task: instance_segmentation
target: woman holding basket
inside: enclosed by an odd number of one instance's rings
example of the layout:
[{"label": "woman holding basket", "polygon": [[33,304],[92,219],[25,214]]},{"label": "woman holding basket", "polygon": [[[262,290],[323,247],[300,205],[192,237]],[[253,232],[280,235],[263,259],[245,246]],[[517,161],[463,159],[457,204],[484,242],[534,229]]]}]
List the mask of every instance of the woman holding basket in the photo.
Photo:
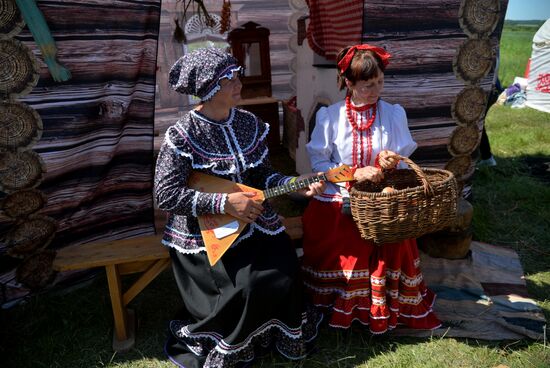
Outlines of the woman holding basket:
[{"label": "woman holding basket", "polygon": [[[304,254],[302,267],[306,289],[316,305],[328,313],[330,327],[349,328],[354,320],[368,326],[372,333],[379,334],[403,324],[410,328],[437,329],[441,324],[431,309],[436,296],[425,286],[419,266],[419,255],[415,238],[379,246],[362,238],[349,212],[349,185],[340,186],[328,183],[325,192],[311,200],[303,216],[304,230]],[[367,180],[378,182],[384,178],[383,169],[392,169],[406,164],[399,163],[396,154],[407,157],[417,148],[408,129],[406,114],[401,105],[392,105],[380,99],[384,83],[384,71],[391,55],[381,48],[364,44],[344,48],[337,57],[339,89],[347,89],[346,99],[330,106],[321,108],[316,114],[316,124],[307,147],[313,171],[324,171],[342,164],[348,164],[355,169],[354,178],[359,181]]]}]

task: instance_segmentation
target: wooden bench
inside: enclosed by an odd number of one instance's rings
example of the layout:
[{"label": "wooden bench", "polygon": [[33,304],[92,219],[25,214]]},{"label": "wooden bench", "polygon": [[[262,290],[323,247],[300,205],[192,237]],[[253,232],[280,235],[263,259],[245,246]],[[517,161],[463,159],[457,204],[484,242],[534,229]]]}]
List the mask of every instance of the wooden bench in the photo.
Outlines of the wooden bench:
[{"label": "wooden bench", "polygon": [[[153,235],[115,241],[99,242],[60,249],[53,264],[53,268],[58,271],[66,271],[84,269],[96,267],[105,267],[114,319],[113,350],[120,352],[126,351],[133,347],[135,340],[135,319],[134,312],[127,308],[128,304],[153,280],[171,264],[168,249],[161,244],[162,235]],[[282,220],[292,240],[297,241],[303,237],[301,217],[290,217]],[[139,277],[126,291],[122,290],[121,276],[135,273],[142,273]]]}]

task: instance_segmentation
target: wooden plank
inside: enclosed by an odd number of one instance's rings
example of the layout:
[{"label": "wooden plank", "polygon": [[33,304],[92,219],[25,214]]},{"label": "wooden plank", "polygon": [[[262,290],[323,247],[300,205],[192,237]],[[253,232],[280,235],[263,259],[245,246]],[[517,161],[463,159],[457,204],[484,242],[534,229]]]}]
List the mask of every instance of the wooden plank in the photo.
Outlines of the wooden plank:
[{"label": "wooden plank", "polygon": [[58,251],[57,257],[54,261],[53,268],[59,271],[75,270],[101,266],[121,264],[126,262],[145,261],[167,258],[169,258],[168,250],[161,243],[162,235],[155,235],[114,241],[100,242],[65,248]]},{"label": "wooden plank", "polygon": [[272,97],[263,96],[259,97],[246,99],[241,99],[239,102],[239,106],[243,106],[261,104],[272,103],[276,103],[279,101],[278,100]]},{"label": "wooden plank", "polygon": [[116,340],[123,341],[128,339],[127,328],[127,316],[126,309],[122,302],[122,290],[120,277],[116,265],[106,265],[106,270],[113,313],[115,329]]},{"label": "wooden plank", "polygon": [[364,2],[364,32],[367,33],[373,30],[378,31],[405,30],[447,28],[460,29],[457,16],[462,0],[408,0],[404,2],[401,0],[370,0]]},{"label": "wooden plank", "polygon": [[[54,261],[53,268],[58,271],[64,271],[112,265],[120,265],[116,273],[121,274],[143,271],[146,262],[161,259],[169,259],[169,254],[168,249],[161,244],[162,235],[153,235],[113,241],[92,243],[73,247],[67,247],[59,250],[56,258]],[[302,232],[301,217],[292,217],[282,219],[283,224],[291,238],[295,240],[301,238],[303,234]]]},{"label": "wooden plank", "polygon": [[170,259],[161,259],[156,262],[145,272],[138,278],[135,282],[124,294],[122,300],[122,305],[126,306],[153,280],[163,271],[170,265]]},{"label": "wooden plank", "polygon": [[157,260],[153,260],[149,261],[141,261],[125,263],[118,264],[118,268],[120,275],[124,276],[125,275],[137,273],[144,272],[150,268],[156,261]]}]

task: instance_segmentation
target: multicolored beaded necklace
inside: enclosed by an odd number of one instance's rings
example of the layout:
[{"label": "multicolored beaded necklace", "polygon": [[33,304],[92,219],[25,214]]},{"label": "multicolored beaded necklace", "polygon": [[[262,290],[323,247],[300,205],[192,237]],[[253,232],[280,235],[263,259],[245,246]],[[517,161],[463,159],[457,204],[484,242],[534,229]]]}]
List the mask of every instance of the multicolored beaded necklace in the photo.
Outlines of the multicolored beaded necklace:
[{"label": "multicolored beaded necklace", "polygon": [[[369,165],[372,157],[372,134],[371,127],[376,119],[377,111],[377,103],[364,105],[359,107],[355,106],[351,103],[351,96],[348,94],[345,101],[347,118],[352,128],[353,139],[352,150],[352,164],[354,168],[362,167],[365,165]],[[367,141],[367,146],[366,159],[365,161],[364,142],[365,137]],[[364,131],[367,134],[363,134]]]}]

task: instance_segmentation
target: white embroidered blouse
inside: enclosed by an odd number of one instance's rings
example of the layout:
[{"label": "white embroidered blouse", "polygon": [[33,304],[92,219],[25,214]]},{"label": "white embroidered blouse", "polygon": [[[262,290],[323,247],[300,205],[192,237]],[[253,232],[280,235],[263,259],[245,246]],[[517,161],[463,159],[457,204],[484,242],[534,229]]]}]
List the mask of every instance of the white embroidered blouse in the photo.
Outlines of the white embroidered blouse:
[{"label": "white embroidered blouse", "polygon": [[[353,157],[353,134],[352,127],[347,118],[345,101],[341,101],[332,105],[319,109],[316,115],[316,124],[311,136],[311,140],[306,146],[310,159],[313,172],[323,172],[343,164],[352,165]],[[373,166],[376,157],[380,151],[387,149],[407,157],[413,153],[417,146],[412,137],[409,130],[405,110],[398,104],[393,105],[379,99],[377,107],[377,115],[372,127],[368,130],[358,133],[365,135],[372,134],[372,151],[370,162],[363,162],[359,164],[360,167]],[[323,201],[342,201],[342,197],[347,195],[344,185],[338,185],[331,183],[327,183],[327,188],[322,196],[315,196],[316,199]],[[366,143],[368,139],[362,139],[364,152],[367,150]],[[404,163],[400,163],[401,167],[406,167]]]}]

